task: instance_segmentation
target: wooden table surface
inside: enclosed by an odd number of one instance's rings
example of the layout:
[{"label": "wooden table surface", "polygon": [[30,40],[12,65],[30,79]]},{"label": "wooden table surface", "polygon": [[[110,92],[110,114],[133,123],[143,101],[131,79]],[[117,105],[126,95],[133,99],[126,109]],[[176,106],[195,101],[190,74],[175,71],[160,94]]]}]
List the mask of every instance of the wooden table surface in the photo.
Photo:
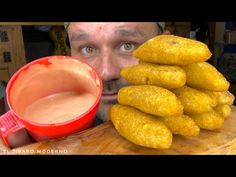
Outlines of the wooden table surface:
[{"label": "wooden table surface", "polygon": [[186,137],[175,135],[173,137],[173,143],[170,149],[163,150],[147,148],[136,145],[128,141],[119,135],[110,121],[102,124],[94,128],[89,129],[82,132],[71,135],[63,138],[40,142],[17,148],[11,150],[5,147],[1,141],[0,144],[0,153],[3,154],[53,154],[67,155],[72,154],[181,154],[236,154],[236,107],[232,105],[232,113],[230,117],[226,120],[222,128],[218,130],[212,131],[201,130],[199,137]]}]

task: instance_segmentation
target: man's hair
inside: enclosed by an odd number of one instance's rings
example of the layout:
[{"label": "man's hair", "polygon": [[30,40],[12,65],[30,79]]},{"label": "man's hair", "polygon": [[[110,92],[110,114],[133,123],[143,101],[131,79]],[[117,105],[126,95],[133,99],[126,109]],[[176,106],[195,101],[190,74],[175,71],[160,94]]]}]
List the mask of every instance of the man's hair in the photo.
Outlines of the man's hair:
[{"label": "man's hair", "polygon": [[157,25],[160,30],[160,33],[163,33],[165,28],[165,22],[157,22]]},{"label": "man's hair", "polygon": [[[165,26],[165,22],[156,22],[157,25],[160,30],[160,33],[163,33],[164,31]],[[64,22],[64,26],[67,32],[68,27],[70,23],[71,22]]]},{"label": "man's hair", "polygon": [[66,30],[67,31],[69,24],[69,22],[64,22],[64,26]]}]

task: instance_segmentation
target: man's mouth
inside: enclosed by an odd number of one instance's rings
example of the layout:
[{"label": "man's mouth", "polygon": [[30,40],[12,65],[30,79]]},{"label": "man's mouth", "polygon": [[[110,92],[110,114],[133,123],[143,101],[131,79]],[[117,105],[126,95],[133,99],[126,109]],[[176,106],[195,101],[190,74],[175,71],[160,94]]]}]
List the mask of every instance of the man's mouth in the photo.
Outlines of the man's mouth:
[{"label": "man's mouth", "polygon": [[116,100],[117,98],[117,93],[103,93],[102,96],[102,100]]}]

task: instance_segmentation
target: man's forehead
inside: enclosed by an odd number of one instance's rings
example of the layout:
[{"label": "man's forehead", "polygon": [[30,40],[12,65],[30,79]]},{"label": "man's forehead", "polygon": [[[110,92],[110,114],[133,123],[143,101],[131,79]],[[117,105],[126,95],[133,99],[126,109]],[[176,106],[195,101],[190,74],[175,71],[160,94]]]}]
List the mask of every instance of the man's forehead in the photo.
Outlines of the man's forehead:
[{"label": "man's forehead", "polygon": [[75,29],[85,29],[87,30],[92,28],[105,29],[103,28],[107,29],[124,28],[155,28],[156,26],[154,22],[153,23],[151,22],[71,22],[70,24],[70,28]]},{"label": "man's forehead", "polygon": [[70,33],[77,36],[77,35],[81,35],[82,33],[86,34],[90,34],[92,35],[97,34],[101,35],[106,34],[111,34],[113,33],[117,35],[131,36],[144,35],[147,33],[150,34],[156,33],[157,29],[157,26],[155,26],[155,23],[151,23],[133,22],[109,22],[111,23],[105,22],[81,22],[77,22],[75,23],[71,23],[68,32]]},{"label": "man's forehead", "polygon": [[105,39],[106,37],[109,38],[112,36],[113,37],[135,37],[135,38],[139,37],[143,37],[150,33],[147,32],[147,31],[140,30],[143,29],[136,26],[130,25],[132,26],[127,25],[119,24],[121,25],[109,26],[102,26],[92,26],[94,27],[88,26],[81,26],[75,27],[72,25],[69,31],[71,38],[71,40],[75,40],[77,41],[84,40],[88,39],[92,37],[94,39],[92,40],[98,39],[98,40],[102,38]]}]

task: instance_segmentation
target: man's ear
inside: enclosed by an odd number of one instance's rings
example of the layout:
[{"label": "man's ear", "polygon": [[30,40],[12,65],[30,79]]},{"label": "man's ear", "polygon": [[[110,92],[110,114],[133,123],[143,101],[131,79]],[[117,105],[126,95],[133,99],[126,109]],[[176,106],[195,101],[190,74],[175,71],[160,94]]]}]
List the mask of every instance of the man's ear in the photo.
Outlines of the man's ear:
[{"label": "man's ear", "polygon": [[67,45],[70,49],[70,46],[69,37],[67,33],[66,42]]}]

